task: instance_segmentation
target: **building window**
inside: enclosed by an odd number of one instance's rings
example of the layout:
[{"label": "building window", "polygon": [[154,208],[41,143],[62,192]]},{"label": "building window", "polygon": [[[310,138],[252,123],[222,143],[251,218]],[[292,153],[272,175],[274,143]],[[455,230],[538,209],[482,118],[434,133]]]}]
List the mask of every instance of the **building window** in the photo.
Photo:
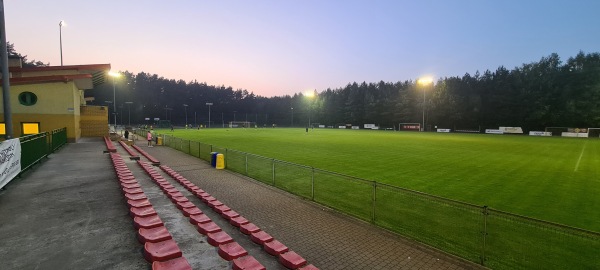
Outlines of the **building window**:
[{"label": "building window", "polygon": [[37,134],[40,133],[39,128],[39,123],[21,123],[22,127],[23,135]]},{"label": "building window", "polygon": [[21,104],[27,106],[31,106],[37,103],[37,97],[34,93],[30,92],[23,92],[19,94],[18,99],[20,103]]}]

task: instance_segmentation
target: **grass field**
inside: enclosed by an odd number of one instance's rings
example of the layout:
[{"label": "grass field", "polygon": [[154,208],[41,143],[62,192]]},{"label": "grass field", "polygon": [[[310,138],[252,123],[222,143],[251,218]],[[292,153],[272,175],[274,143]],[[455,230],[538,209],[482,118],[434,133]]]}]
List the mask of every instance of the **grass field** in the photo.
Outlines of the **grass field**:
[{"label": "grass field", "polygon": [[174,136],[327,170],[389,184],[478,205],[486,205],[496,209],[594,231],[600,231],[600,217],[597,213],[600,206],[600,181],[599,177],[600,159],[600,139],[486,135],[480,134],[454,134],[351,130],[313,129],[307,135],[304,129],[278,129],[219,129],[160,131]]}]

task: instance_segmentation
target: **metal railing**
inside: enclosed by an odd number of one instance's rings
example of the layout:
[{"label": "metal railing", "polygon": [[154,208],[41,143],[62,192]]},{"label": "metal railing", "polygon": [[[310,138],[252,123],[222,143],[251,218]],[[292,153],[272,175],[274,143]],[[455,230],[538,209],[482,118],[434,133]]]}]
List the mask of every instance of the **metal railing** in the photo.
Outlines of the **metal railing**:
[{"label": "metal railing", "polygon": [[489,208],[440,197],[399,187],[297,164],[178,138],[162,134],[164,145],[210,162],[211,152],[225,153],[226,168],[257,180],[364,220],[369,221],[381,227],[466,259],[494,269],[538,268],[547,269],[596,269],[600,264],[600,233],[548,222]]},{"label": "metal railing", "polygon": [[21,148],[21,174],[25,171],[67,143],[66,127],[59,129],[53,130],[50,132],[44,132],[36,134],[19,137]]}]

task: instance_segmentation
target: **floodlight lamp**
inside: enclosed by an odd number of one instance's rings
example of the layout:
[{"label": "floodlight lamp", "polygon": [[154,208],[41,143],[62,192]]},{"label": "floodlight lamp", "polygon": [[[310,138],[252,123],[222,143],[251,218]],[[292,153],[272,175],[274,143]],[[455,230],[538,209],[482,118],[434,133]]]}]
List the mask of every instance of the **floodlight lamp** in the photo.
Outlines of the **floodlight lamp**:
[{"label": "floodlight lamp", "polygon": [[109,76],[113,77],[117,78],[115,77],[119,77],[122,75],[118,72],[109,71],[108,74]]},{"label": "floodlight lamp", "polygon": [[425,78],[421,78],[417,80],[417,83],[422,85],[426,85],[432,83],[433,83],[433,79],[430,77],[423,77]]}]

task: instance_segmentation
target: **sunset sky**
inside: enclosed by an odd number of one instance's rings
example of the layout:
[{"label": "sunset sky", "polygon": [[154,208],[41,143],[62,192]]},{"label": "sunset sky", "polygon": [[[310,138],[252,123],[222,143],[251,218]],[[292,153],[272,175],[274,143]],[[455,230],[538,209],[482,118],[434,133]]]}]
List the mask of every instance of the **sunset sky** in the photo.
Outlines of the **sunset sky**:
[{"label": "sunset sky", "polygon": [[278,96],[308,91],[343,87],[350,82],[390,82],[414,80],[422,76],[446,77],[493,70],[502,65],[509,69],[557,52],[564,61],[580,52],[600,52],[600,0],[565,1],[511,0],[498,1],[476,0],[426,0],[420,1],[388,0],[355,1],[351,0],[292,0],[146,1],[4,0],[7,40],[15,45],[16,51],[33,59],[60,66],[59,23],[63,19],[67,25],[62,27],[64,65],[111,63],[114,71],[146,72],[170,79],[205,82],[211,85],[223,85],[250,91],[263,96]]}]

